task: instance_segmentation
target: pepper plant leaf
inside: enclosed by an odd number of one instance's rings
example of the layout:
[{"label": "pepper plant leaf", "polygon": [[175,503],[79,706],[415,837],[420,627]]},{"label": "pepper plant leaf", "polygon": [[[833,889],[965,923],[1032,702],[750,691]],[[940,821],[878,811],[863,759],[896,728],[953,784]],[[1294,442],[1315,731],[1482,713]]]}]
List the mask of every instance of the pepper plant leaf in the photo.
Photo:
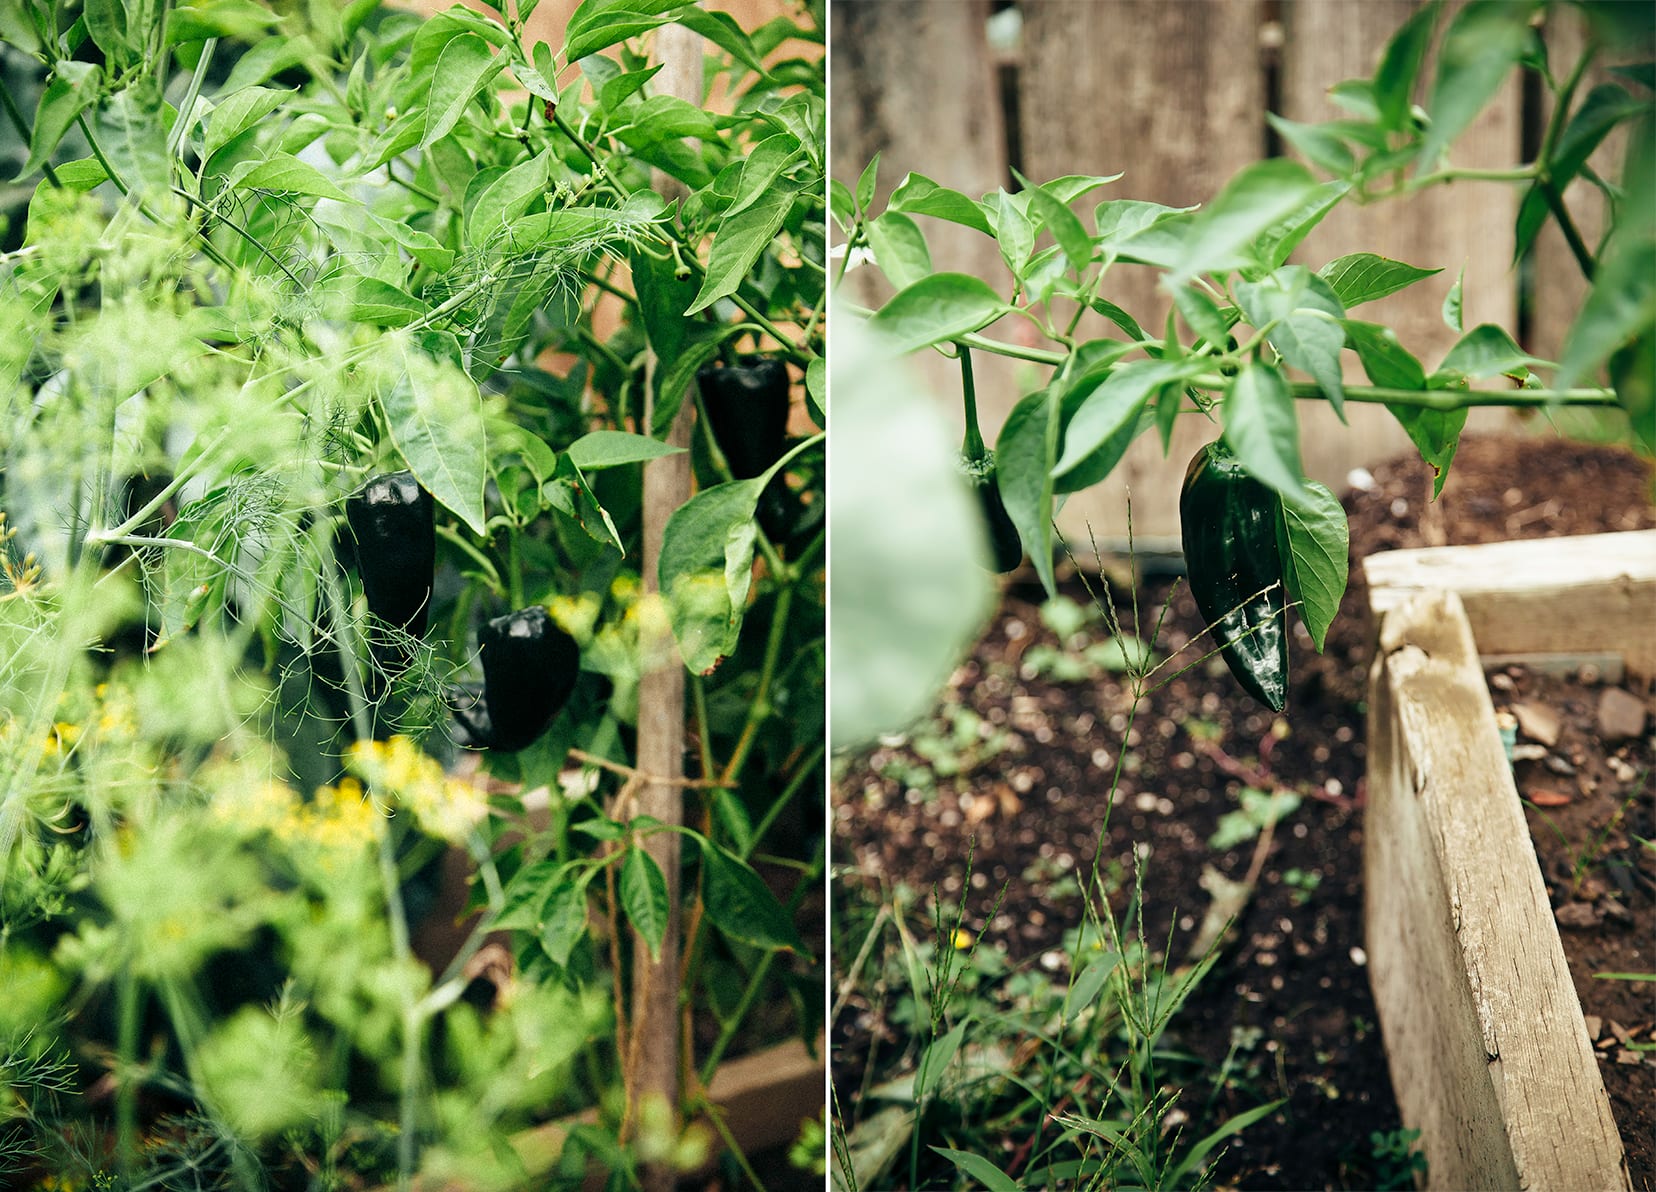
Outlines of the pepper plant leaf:
[{"label": "pepper plant leaf", "polygon": [[869,320],[869,327],[879,333],[896,354],[905,354],[977,331],[999,318],[1008,309],[986,282],[968,274],[946,272],[928,275],[899,292]]},{"label": "pepper plant leaf", "polygon": [[619,883],[620,900],[630,923],[639,937],[644,940],[653,959],[659,961],[669,918],[668,893],[664,876],[658,863],[641,845],[635,844],[627,850],[621,868]]},{"label": "pepper plant leaf", "polygon": [[1441,268],[1424,269],[1367,252],[1360,252],[1343,256],[1327,263],[1317,273],[1328,283],[1344,308],[1349,309],[1354,306],[1386,296],[1442,271]]},{"label": "pepper plant leaf", "polygon": [[764,949],[804,953],[808,951],[786,910],[753,868],[739,857],[704,839],[701,845],[704,906],[709,920],[727,936]]},{"label": "pepper plant leaf", "polygon": [[1223,400],[1224,438],[1252,475],[1290,499],[1297,499],[1302,489],[1303,475],[1295,400],[1280,372],[1272,365],[1250,362],[1233,378]]},{"label": "pepper plant leaf", "polygon": [[1282,517],[1279,523],[1279,553],[1283,567],[1283,581],[1290,598],[1299,602],[1299,612],[1317,650],[1322,652],[1328,629],[1336,615],[1348,581],[1349,528],[1343,507],[1330,490],[1317,482],[1306,481],[1301,499],[1281,502]]},{"label": "pepper plant leaf", "polygon": [[474,381],[447,359],[432,359],[400,335],[390,341],[384,366],[395,379],[379,395],[387,427],[408,466],[437,501],[459,517],[479,537],[485,536],[484,492],[487,452],[481,397]]}]

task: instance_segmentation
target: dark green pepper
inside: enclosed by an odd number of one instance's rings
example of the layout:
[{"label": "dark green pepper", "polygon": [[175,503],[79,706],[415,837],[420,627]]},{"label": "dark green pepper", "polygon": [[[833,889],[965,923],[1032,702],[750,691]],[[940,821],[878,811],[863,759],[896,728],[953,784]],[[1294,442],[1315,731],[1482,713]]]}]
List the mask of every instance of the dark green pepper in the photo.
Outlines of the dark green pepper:
[{"label": "dark green pepper", "polygon": [[453,714],[464,731],[464,744],[501,751],[519,751],[534,742],[568,700],[579,676],[580,651],[577,643],[554,622],[545,607],[535,606],[490,620],[478,633],[484,681],[481,693],[463,688],[450,696]]},{"label": "dark green pepper", "polygon": [[703,366],[696,375],[709,426],[736,480],[750,479],[765,472],[783,453],[789,412],[790,383],[786,365],[774,357],[742,356],[736,366]]},{"label": "dark green pepper", "polygon": [[1193,595],[1234,677],[1249,693],[1276,712],[1286,706],[1289,663],[1285,616],[1285,595],[1278,531],[1282,513],[1279,494],[1250,475],[1221,439],[1202,447],[1189,464],[1180,500],[1181,529],[1188,581]]},{"label": "dark green pepper", "polygon": [[410,471],[376,476],[346,501],[346,517],[355,540],[357,566],[370,613],[379,620],[419,637],[425,633],[430,609],[435,558],[434,501]]},{"label": "dark green pepper", "polygon": [[987,533],[993,570],[1000,573],[1009,573],[1019,566],[1025,554],[1019,532],[1007,513],[999,488],[996,462],[992,453],[986,451],[983,456],[975,460],[965,456],[960,458],[960,467],[967,477],[979,505]]}]

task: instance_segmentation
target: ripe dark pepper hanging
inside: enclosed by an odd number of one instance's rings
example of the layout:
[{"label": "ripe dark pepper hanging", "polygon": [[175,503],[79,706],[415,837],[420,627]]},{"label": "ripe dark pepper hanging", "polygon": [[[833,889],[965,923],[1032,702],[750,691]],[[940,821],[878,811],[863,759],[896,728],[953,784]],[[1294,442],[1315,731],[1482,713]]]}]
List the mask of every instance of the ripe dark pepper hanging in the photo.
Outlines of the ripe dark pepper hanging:
[{"label": "ripe dark pepper hanging", "polygon": [[789,410],[790,383],[785,363],[773,357],[742,356],[736,366],[705,366],[697,372],[698,387],[713,434],[736,480],[749,479],[760,475],[783,454]]},{"label": "ripe dark pepper hanging", "polygon": [[988,535],[993,571],[1007,573],[1017,569],[1023,558],[1024,552],[1020,534],[1007,513],[998,485],[997,468],[993,453],[987,452],[980,458],[975,460],[962,456],[960,466],[966,475],[980,507]]},{"label": "ripe dark pepper hanging", "polygon": [[1282,514],[1279,494],[1250,475],[1221,439],[1200,448],[1188,467],[1180,502],[1182,540],[1190,589],[1234,677],[1249,693],[1276,712],[1286,705],[1289,662],[1285,618],[1285,598],[1278,532]]},{"label": "ripe dark pepper hanging", "polygon": [[484,681],[481,700],[452,697],[452,709],[471,745],[502,751],[518,751],[533,743],[567,701],[579,676],[580,650],[574,639],[557,626],[544,606],[533,606],[489,621],[478,634]]},{"label": "ripe dark pepper hanging", "polygon": [[369,610],[378,619],[421,637],[427,628],[435,562],[434,501],[409,471],[376,476],[346,501],[347,520],[354,536],[357,564]]}]

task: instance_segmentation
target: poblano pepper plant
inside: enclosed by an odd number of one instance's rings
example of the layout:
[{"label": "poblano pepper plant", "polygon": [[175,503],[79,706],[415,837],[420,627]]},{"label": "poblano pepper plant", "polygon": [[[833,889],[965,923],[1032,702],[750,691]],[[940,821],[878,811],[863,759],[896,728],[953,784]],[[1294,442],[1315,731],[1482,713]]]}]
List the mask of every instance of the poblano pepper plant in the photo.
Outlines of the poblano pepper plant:
[{"label": "poblano pepper plant", "polygon": [[[1180,506],[1187,578],[1218,652],[1247,693],[1292,718],[1286,618],[1293,610],[1320,651],[1347,584],[1348,526],[1337,498],[1306,478],[1300,453],[1299,402],[1384,404],[1444,482],[1470,407],[1601,408],[1645,451],[1656,450],[1656,103],[1651,63],[1617,68],[1583,96],[1583,80],[1612,47],[1623,57],[1656,57],[1649,6],[1528,2],[1423,5],[1381,50],[1373,77],[1339,82],[1329,93],[1347,115],[1319,126],[1268,117],[1294,155],[1246,166],[1208,202],[1187,209],[1098,194],[1123,175],[1074,174],[973,197],[912,171],[877,205],[878,158],[830,189],[840,269],[877,268],[895,292],[877,311],[845,304],[834,355],[839,461],[849,440],[872,452],[899,427],[916,438],[904,450],[928,462],[942,449],[934,410],[901,409],[900,357],[933,349],[961,362],[966,479],[992,475],[1021,547],[1048,593],[1056,593],[1054,512],[1066,496],[1106,479],[1140,435],[1159,435],[1165,453],[1179,417],[1211,423],[1212,439],[1190,460],[1167,461],[1187,475]],[[1111,810],[1143,696],[1179,663],[1149,655],[1124,665],[1119,687],[1128,705],[1108,789],[1098,789],[1097,849],[1085,881],[1083,940],[1067,941],[1069,983],[1061,1014],[1043,1015],[1010,1042],[990,1011],[948,1005],[952,955],[970,884],[951,866],[959,903],[934,890],[935,953],[922,965],[894,898],[860,939],[836,939],[836,955],[856,955],[840,979],[851,988],[889,921],[899,939],[916,1010],[908,1046],[870,1055],[860,1078],[903,1106],[835,1105],[833,1177],[843,1189],[882,1185],[906,1168],[906,1187],[953,1186],[1201,1186],[1218,1143],[1277,1108],[1266,1102],[1222,1123],[1184,1099],[1163,1034],[1179,1004],[1218,955],[1220,929],[1187,965],[1131,949],[1134,901],[1123,912],[1105,863]],[[1018,552],[998,544],[994,509],[959,482],[907,519],[907,537],[878,520],[894,500],[924,501],[917,487],[866,468],[856,506],[836,504],[833,742],[851,749],[900,730],[929,707],[982,623],[983,582],[970,563],[1016,566]],[[1474,182],[1522,187],[1516,239],[1521,258],[1545,222],[1556,221],[1592,288],[1556,362],[1537,359],[1497,325],[1463,326],[1460,282],[1431,297],[1459,341],[1430,366],[1359,307],[1437,276],[1443,263],[1392,261],[1359,245],[1329,260],[1290,261],[1310,231],[1343,203],[1398,202],[1429,186]],[[1535,159],[1495,171],[1456,168],[1454,143],[1514,72],[1530,76],[1553,100]],[[1036,366],[1045,379],[1012,408],[990,453],[977,422],[972,358],[994,352]],[[935,270],[927,237],[931,220],[959,225],[991,239],[1013,280],[1003,291],[974,276]],[[1111,299],[1118,264],[1156,269],[1172,310],[1158,329]],[[1569,6],[1584,12],[1590,32],[1579,58],[1551,62],[1539,23]],[[1603,237],[1589,245],[1562,193],[1577,178],[1591,182],[1608,204]],[[1593,169],[1591,154],[1619,127],[1628,147],[1614,178]],[[859,649],[845,622],[873,635],[885,619],[902,626],[876,653]],[[1123,627],[1108,592],[1096,603],[1116,640],[1145,640],[1140,624]],[[948,590],[956,600],[922,619],[912,593]],[[1096,1047],[1073,1048],[1067,1028],[1110,1024]],[[1083,1094],[1073,1079],[1078,1055],[1104,1070]],[[1089,311],[1115,328],[1107,339],[1082,335]],[[1007,982],[1004,1002],[1024,1006],[1029,985]],[[1017,1080],[983,1055],[1018,1055]],[[1345,381],[1353,356],[1369,383]],[[1139,996],[1145,1013],[1112,1019]],[[1437,38],[1435,72],[1422,69]]]},{"label": "poblano pepper plant", "polygon": [[[1070,175],[973,198],[910,172],[875,211],[877,157],[852,188],[835,181],[830,195],[843,271],[855,260],[877,267],[897,290],[880,310],[855,310],[895,356],[933,348],[960,358],[967,429],[963,453],[972,480],[989,475],[1043,585],[1054,591],[1054,511],[1067,495],[1103,481],[1139,434],[1159,433],[1165,449],[1179,416],[1206,418],[1221,441],[1193,471],[1182,508],[1203,524],[1184,528],[1191,582],[1225,657],[1251,692],[1280,707],[1257,681],[1267,654],[1244,606],[1264,599],[1277,617],[1294,607],[1320,650],[1346,584],[1347,529],[1337,498],[1303,474],[1296,404],[1327,401],[1343,421],[1348,402],[1384,404],[1433,468],[1440,492],[1470,407],[1621,407],[1631,441],[1656,451],[1656,331],[1656,106],[1650,65],[1613,68],[1613,78],[1581,96],[1582,79],[1608,48],[1650,47],[1653,17],[1640,6],[1582,2],[1592,33],[1575,62],[1550,63],[1537,20],[1565,2],[1474,4],[1449,16],[1441,2],[1424,5],[1385,46],[1373,77],[1339,82],[1329,94],[1349,115],[1317,126],[1268,117],[1288,145],[1324,177],[1289,157],[1260,161],[1239,171],[1208,204],[1182,209],[1126,198],[1101,200],[1085,220],[1076,207],[1123,176]],[[1434,185],[1472,181],[1514,183],[1524,189],[1516,231],[1520,258],[1548,220],[1559,224],[1592,288],[1556,362],[1530,356],[1504,327],[1462,327],[1459,281],[1441,302],[1445,320],[1462,338],[1430,369],[1390,329],[1353,313],[1364,304],[1420,283],[1442,271],[1357,250],[1320,263],[1289,263],[1305,236],[1341,204],[1393,200]],[[1554,100],[1536,160],[1498,171],[1457,169],[1449,161],[1453,144],[1513,71],[1535,76]],[[978,431],[970,352],[994,352],[1051,369],[1048,382],[1013,407],[991,454]],[[963,225],[993,239],[1014,280],[1007,295],[972,275],[934,271],[923,225],[929,219]],[[1159,336],[1110,299],[1110,270],[1121,262],[1157,269],[1173,307]],[[1577,177],[1602,191],[1609,211],[1600,243],[1587,246],[1561,193]],[[1245,515],[1259,532],[1246,535],[1262,591],[1239,592],[1227,554],[1243,545],[1233,529]],[[1619,179],[1604,179],[1589,166],[1589,156],[1619,126],[1629,134]],[[1007,342],[980,333],[1008,318],[1036,329],[1052,347]],[[1218,459],[1253,482],[1216,503]],[[1114,326],[1121,338],[1079,339],[1082,316],[1091,310]],[[997,568],[1014,561],[985,504]],[[1344,382],[1345,352],[1354,353],[1370,384]],[[1442,28],[1435,76],[1423,78],[1424,54]]]},{"label": "poblano pepper plant", "polygon": [[[468,1187],[637,1186],[644,1173],[712,1166],[739,1183],[753,1171],[705,1090],[724,1057],[819,1030],[820,976],[794,913],[822,873],[824,108],[822,4],[781,0],[757,28],[682,0],[584,0],[561,29],[535,19],[536,0],[419,15],[378,4],[20,0],[0,5],[0,148],[15,175],[0,239],[0,1027],[0,1183],[101,1186],[356,1187],[460,1180]],[[680,1105],[640,1098],[631,945],[659,954],[668,927],[667,877],[648,846],[669,830],[683,840]],[[763,425],[768,454],[754,466],[695,427],[698,370],[757,362],[770,379],[765,410],[720,409],[735,434]],[[682,825],[633,815],[642,742],[660,732],[687,758]],[[659,669],[683,669],[688,699],[664,731],[640,717],[640,682]],[[706,87],[686,96],[662,85],[664,30],[686,30]],[[645,472],[690,454],[676,509],[646,498]],[[768,485],[789,515],[774,533],[755,518]],[[665,525],[646,569],[645,520]]]}]

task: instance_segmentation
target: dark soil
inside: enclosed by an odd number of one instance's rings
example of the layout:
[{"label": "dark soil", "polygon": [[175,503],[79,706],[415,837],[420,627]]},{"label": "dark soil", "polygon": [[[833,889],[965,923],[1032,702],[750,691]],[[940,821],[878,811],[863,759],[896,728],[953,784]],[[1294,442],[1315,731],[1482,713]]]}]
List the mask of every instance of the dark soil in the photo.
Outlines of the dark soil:
[{"label": "dark soil", "polygon": [[[1649,983],[1594,976],[1600,973],[1656,974],[1656,846],[1639,842],[1656,841],[1656,792],[1652,740],[1641,725],[1649,724],[1649,699],[1638,693],[1603,682],[1597,667],[1588,666],[1569,676],[1538,674],[1516,667],[1491,675],[1492,694],[1499,715],[1516,713],[1515,775],[1575,986],[1626,1152],[1633,1188],[1641,1192],[1656,1188],[1656,1028],[1656,987]],[[1635,729],[1608,708],[1616,700],[1643,722]]]},{"label": "dark soil", "polygon": [[[836,920],[846,900],[901,883],[958,900],[969,844],[976,858],[964,925],[1016,965],[1037,965],[1081,919],[1081,904],[1052,875],[1088,872],[1095,852],[1130,873],[1136,843],[1144,863],[1145,935],[1160,942],[1176,927],[1173,961],[1180,960],[1210,901],[1199,881],[1207,865],[1238,881],[1254,862],[1258,840],[1221,852],[1207,843],[1244,786],[1296,792],[1302,801],[1267,841],[1255,890],[1223,946],[1221,958],[1173,1026],[1171,1043],[1203,1061],[1188,1107],[1199,1112],[1213,1073],[1231,1056],[1232,1072],[1205,1119],[1208,1125],[1277,1097],[1285,1104],[1232,1142],[1214,1172],[1220,1184],[1251,1188],[1368,1188],[1406,1185],[1407,1168],[1373,1138],[1393,1143],[1400,1125],[1368,981],[1362,934],[1362,814],[1366,673],[1372,645],[1359,559],[1380,550],[1656,527],[1649,465],[1619,449],[1547,439],[1469,438],[1462,445],[1440,500],[1430,503],[1432,470],[1416,458],[1392,461],[1343,497],[1352,533],[1352,581],[1323,655],[1295,628],[1289,710],[1276,717],[1239,690],[1217,659],[1197,666],[1147,697],[1128,726],[1130,699],[1111,675],[1064,683],[1027,661],[1036,647],[1061,645],[1039,618],[1040,589],[1024,572],[1015,577],[991,626],[952,680],[943,702],[968,708],[1007,740],[1004,750],[930,794],[901,782],[904,763],[922,764],[909,742],[879,747],[840,772],[835,791]],[[881,1073],[907,1034],[883,1019],[879,1006],[852,999],[831,1030],[834,1088],[849,1124],[859,1119],[858,1091],[870,1068]],[[1190,643],[1203,627],[1188,591],[1164,577],[1140,575],[1138,593],[1144,638],[1166,611],[1156,648],[1165,655]],[[1646,1005],[1600,1016],[1648,1041],[1650,986],[1594,981]],[[1615,830],[1619,857],[1651,827],[1628,812]],[[1105,801],[1124,734],[1127,754],[1102,847]],[[1133,628],[1128,583],[1112,584],[1126,630]],[[837,939],[834,956],[842,971],[860,940]],[[1088,593],[1072,578],[1063,591],[1085,604]],[[1652,970],[1649,952],[1630,969]],[[1209,649],[1205,638],[1180,664]],[[1004,886],[998,915],[986,919]]]}]

